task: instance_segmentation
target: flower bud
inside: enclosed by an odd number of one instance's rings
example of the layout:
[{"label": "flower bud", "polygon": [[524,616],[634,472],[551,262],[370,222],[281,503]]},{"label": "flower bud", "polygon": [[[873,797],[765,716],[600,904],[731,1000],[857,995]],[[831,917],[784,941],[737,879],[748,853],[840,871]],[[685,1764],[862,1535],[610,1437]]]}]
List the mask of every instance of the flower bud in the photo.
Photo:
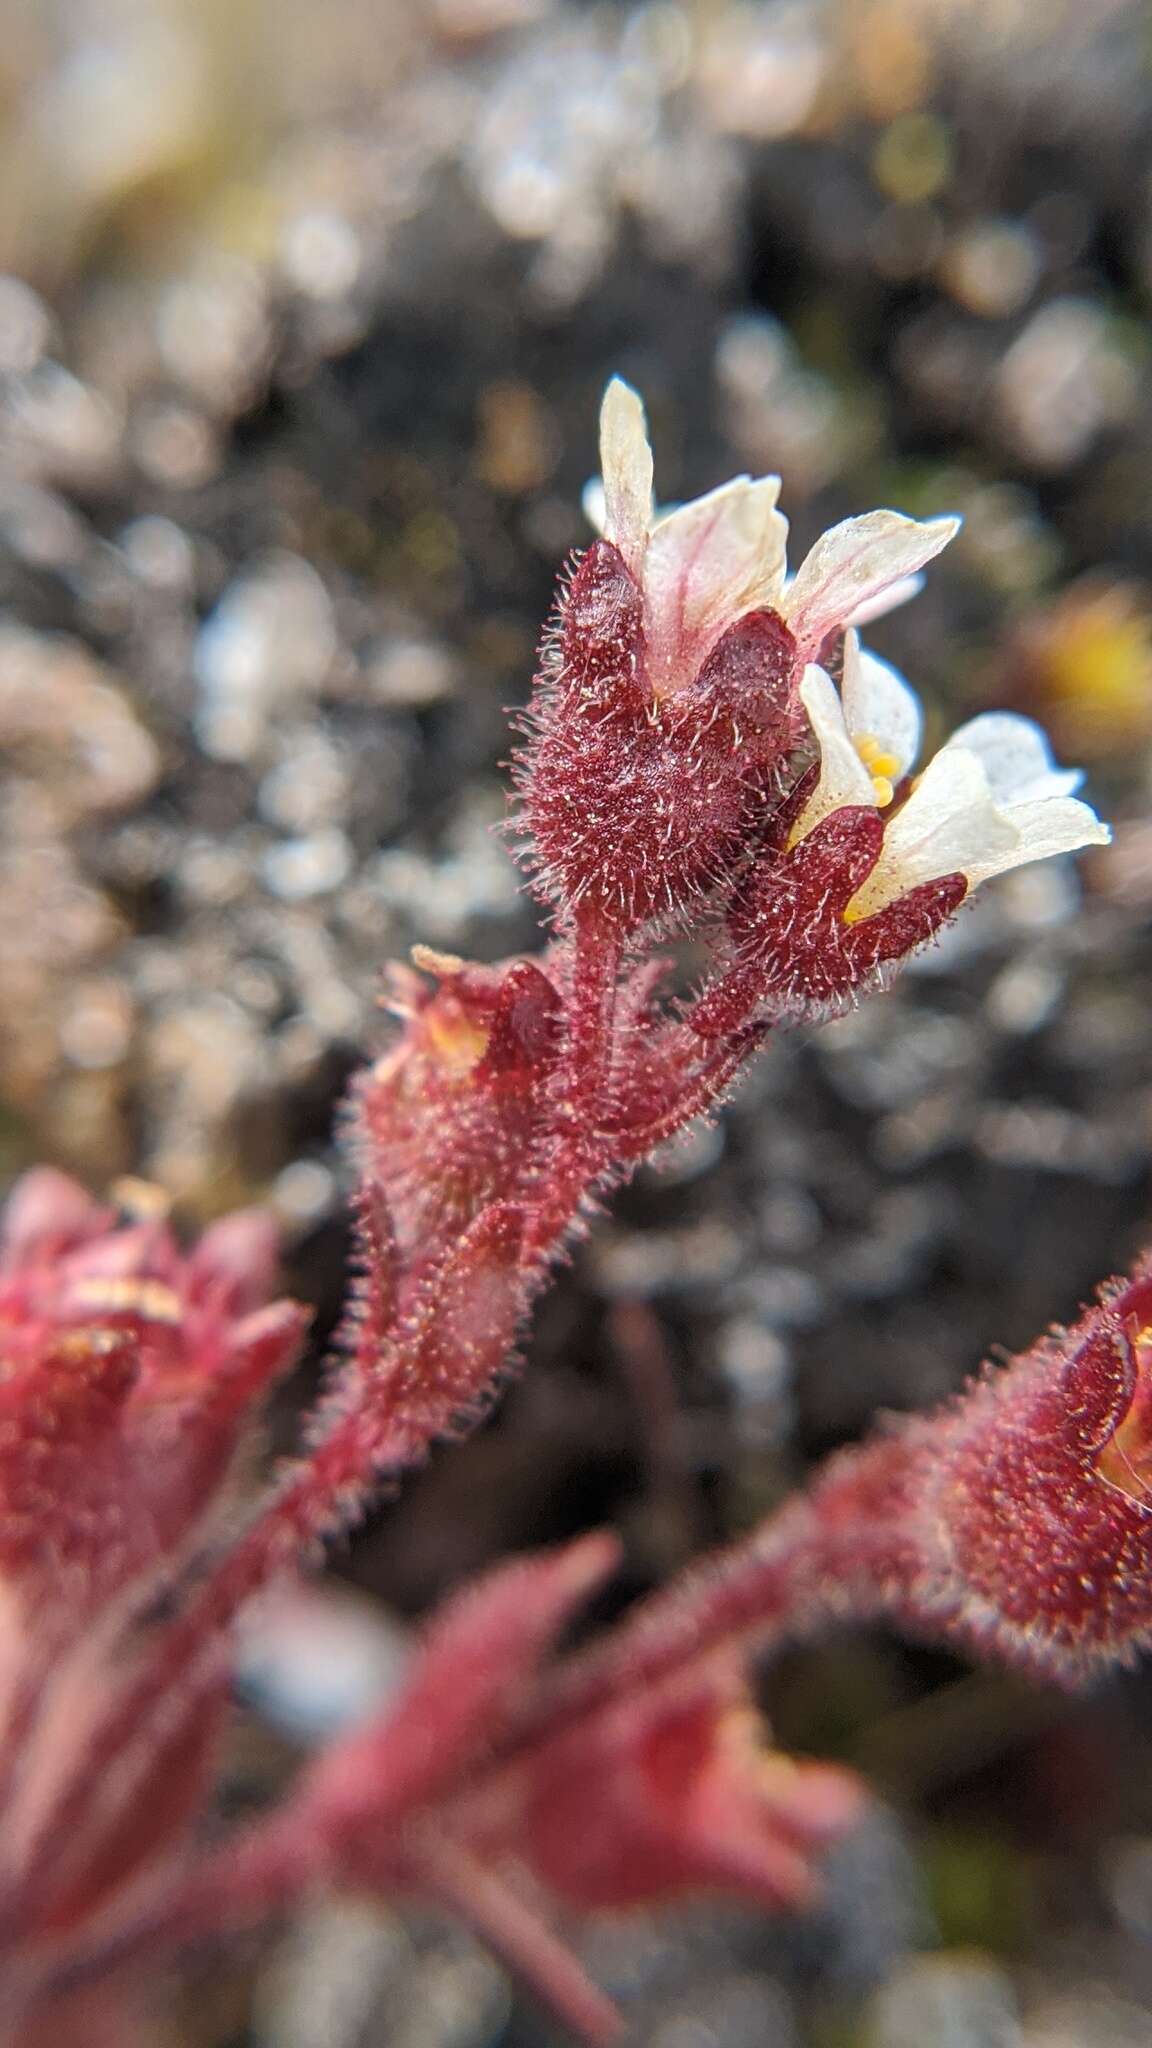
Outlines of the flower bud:
[{"label": "flower bud", "polygon": [[512,1198],[520,1184],[540,1125],[544,1085],[551,1070],[559,1025],[560,997],[545,972],[528,960],[515,960],[487,969],[417,947],[416,963],[439,979],[435,990],[406,969],[393,972],[392,1006],[405,1027],[394,1046],[361,1079],[355,1092],[350,1135],[377,1236],[388,1236],[409,1280],[417,1281],[492,1202]]},{"label": "flower bud", "polygon": [[661,1690],[639,1690],[579,1724],[528,1758],[524,1805],[510,1847],[563,1903],[584,1910],[615,1910],[704,1893],[744,1896],[773,1911],[798,1909],[810,1903],[817,1889],[816,1857],[859,1821],[864,1802],[863,1788],[850,1772],[829,1766],[797,1762],[763,1745],[761,1726],[736,1660],[722,1657],[703,1678]]},{"label": "flower bud", "polygon": [[773,772],[791,737],[788,710],[794,659],[790,634],[773,612],[749,613],[726,631],[694,674],[665,696],[652,691],[639,595],[616,549],[601,540],[585,557],[563,602],[558,674],[543,681],[530,714],[535,731],[518,771],[539,890],[566,913],[577,912],[620,938],[658,920],[676,923],[739,864],[771,798]]}]

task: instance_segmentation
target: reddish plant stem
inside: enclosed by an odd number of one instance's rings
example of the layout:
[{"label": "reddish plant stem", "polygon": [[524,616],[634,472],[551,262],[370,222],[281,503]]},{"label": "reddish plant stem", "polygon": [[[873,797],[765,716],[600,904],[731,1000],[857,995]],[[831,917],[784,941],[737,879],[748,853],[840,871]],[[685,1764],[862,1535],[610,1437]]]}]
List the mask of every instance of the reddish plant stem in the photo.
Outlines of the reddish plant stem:
[{"label": "reddish plant stem", "polygon": [[[159,1950],[191,1946],[204,1938],[252,1931],[323,1878],[324,1855],[316,1838],[295,1839],[277,1818],[256,1826],[240,1845],[212,1855],[186,1880],[175,1879],[147,1904],[93,1932],[81,1947],[59,1960],[46,1959],[39,1971],[12,1988],[14,2010],[56,1999]],[[598,1988],[563,1941],[512,1890],[465,1849],[429,1824],[409,1832],[396,1868],[394,1891],[413,1891],[444,1906],[477,1932],[494,1953],[590,2048],[605,2048],[624,2031],[618,2009]],[[380,1888],[388,1888],[386,1853],[380,1853]]]},{"label": "reddish plant stem", "polygon": [[[528,1759],[534,1748],[625,1695],[674,1679],[681,1686],[697,1666],[724,1645],[758,1646],[805,1633],[837,1617],[863,1618],[901,1609],[910,1567],[898,1533],[905,1496],[902,1460],[892,1442],[884,1440],[834,1461],[809,1495],[798,1499],[754,1535],[704,1563],[643,1604],[607,1638],[574,1657],[536,1687],[530,1703],[482,1765],[436,1795],[439,1804]],[[51,1989],[99,1974],[135,1955],[255,1923],[322,1875],[323,1849],[309,1830],[296,1828],[290,1805],[211,1857],[147,1908],[114,1925],[50,1972]],[[475,1909],[463,1892],[454,1904],[544,1992],[547,1981]],[[397,1839],[396,1889],[402,1889],[411,1854],[412,1834],[407,1830],[402,1847]],[[376,1851],[378,1881],[386,1883],[389,1848],[382,1837]],[[399,1828],[405,1815],[396,1807],[380,1824]],[[588,2031],[589,2040],[613,2038]]]},{"label": "reddish plant stem", "polygon": [[611,1059],[612,1025],[621,955],[620,942],[603,934],[592,917],[577,917],[570,946],[571,972],[566,1002],[566,1043],[553,1083],[552,1111],[541,1156],[548,1160],[540,1198],[529,1210],[524,1232],[523,1255],[526,1272],[534,1269],[542,1281],[557,1244],[577,1214],[589,1188],[605,1171],[601,1129],[606,1079]]},{"label": "reddish plant stem", "polygon": [[624,2022],[618,2009],[595,1985],[568,1946],[552,1932],[508,1886],[468,1852],[436,1831],[420,1830],[419,1846],[410,1851],[416,1874],[429,1894],[473,1929],[518,1978],[535,1992],[545,2007],[590,2048],[606,2048],[624,2033]]},{"label": "reddish plant stem", "polygon": [[[322,1879],[323,1871],[314,1839],[294,1836],[282,1826],[279,1813],[224,1849],[208,1852],[190,1873],[171,1872],[152,1880],[146,1903],[137,1894],[125,1903],[118,1903],[76,1943],[53,1955],[50,1948],[21,1984],[17,1975],[11,1986],[11,2007],[19,2011],[68,1994],[77,1988],[136,1962],[140,1957],[254,1931]],[[0,2013],[10,2001],[0,1999]]]},{"label": "reddish plant stem", "polygon": [[[140,1670],[94,1732],[76,1779],[62,1790],[13,1895],[0,1906],[0,1939],[50,1900],[74,1859],[59,1846],[67,1842],[77,1857],[114,1822],[142,1778],[166,1728],[165,1701],[187,1697],[206,1649],[229,1626],[241,1606],[308,1547],[354,1524],[384,1471],[411,1462],[411,1448],[393,1443],[389,1415],[375,1412],[388,1384],[375,1377],[354,1391],[352,1404],[326,1437],[297,1465],[231,1549],[193,1591],[177,1617],[157,1632]],[[606,1166],[598,1126],[611,1054],[611,1018],[620,960],[620,946],[585,924],[576,928],[569,1006],[570,1038],[557,1083],[557,1110],[567,1142],[553,1166],[545,1199],[527,1215],[523,1255],[526,1278],[540,1287],[559,1243]],[[721,1093],[759,1037],[719,1052],[682,1095],[658,1135],[669,1134]]]},{"label": "reddish plant stem", "polygon": [[751,1536],[706,1559],[646,1600],[614,1631],[546,1676],[500,1747],[501,1757],[528,1747],[629,1693],[686,1671],[724,1645],[735,1643],[761,1648],[785,1637],[793,1638],[841,1616],[865,1619],[902,1608],[912,1564],[898,1533],[905,1502],[903,1465],[897,1445],[884,1439],[834,1461],[809,1494],[797,1498]]},{"label": "reddish plant stem", "polygon": [[609,1329],[612,1352],[634,1410],[644,1451],[644,1484],[657,1527],[662,1531],[661,1553],[666,1556],[673,1550],[678,1559],[702,1548],[706,1539],[702,1500],[687,1455],[675,1364],[661,1326],[649,1303],[640,1298],[620,1300],[609,1312]]},{"label": "reddish plant stem", "polygon": [[103,1824],[111,1824],[133,1792],[166,1728],[165,1705],[183,1712],[201,1664],[211,1664],[219,1638],[245,1602],[307,1547],[354,1521],[379,1471],[390,1463],[389,1419],[373,1415],[372,1387],[364,1387],[357,1402],[306,1459],[295,1466],[264,1509],[189,1598],[176,1618],[156,1633],[142,1667],[93,1733],[79,1771],[44,1819],[38,1847],[21,1874],[17,1898],[5,1902],[0,1928],[38,1908],[66,1875],[70,1857],[63,1845],[80,1855]]},{"label": "reddish plant stem", "polygon": [[612,1022],[621,954],[620,941],[604,934],[595,919],[577,915],[572,945],[572,975],[568,1006],[569,1049],[567,1066],[570,1086],[585,1106],[599,1106],[612,1035]]},{"label": "reddish plant stem", "polygon": [[717,1107],[744,1065],[762,1045],[769,1029],[766,1025],[747,1026],[734,1040],[716,1050],[676,1092],[671,1103],[661,1115],[638,1126],[621,1128],[613,1134],[617,1147],[630,1161],[638,1161],[679,1132],[695,1118]]},{"label": "reddish plant stem", "polygon": [[0,1816],[8,1817],[14,1798],[18,1795],[23,1775],[28,1763],[28,1745],[40,1717],[49,1669],[48,1664],[38,1664],[24,1675],[9,1706],[3,1733],[3,1746],[0,1752]]}]

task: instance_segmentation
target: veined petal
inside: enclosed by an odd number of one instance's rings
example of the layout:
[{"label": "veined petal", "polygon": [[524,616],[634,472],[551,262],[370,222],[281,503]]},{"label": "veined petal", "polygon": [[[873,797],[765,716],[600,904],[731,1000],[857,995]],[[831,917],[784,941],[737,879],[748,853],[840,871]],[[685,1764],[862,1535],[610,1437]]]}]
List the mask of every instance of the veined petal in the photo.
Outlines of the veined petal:
[{"label": "veined petal", "polygon": [[806,668],[799,691],[820,751],[820,778],[793,831],[793,843],[800,841],[831,812],[851,806],[877,806],[877,797],[871,774],[858,753],[848,731],[840,698],[829,675],[815,663]]},{"label": "veined petal", "polygon": [[886,509],[842,522],[823,535],[804,560],[784,595],[783,610],[802,652],[814,653],[831,631],[840,628],[861,609],[931,561],[956,534],[961,521],[950,517],[921,522]]},{"label": "veined petal", "polygon": [[1010,852],[999,856],[988,855],[965,869],[972,886],[991,877],[1032,861],[1072,852],[1091,844],[1101,845],[1111,843],[1111,829],[1097,817],[1090,805],[1071,797],[1062,796],[1031,800],[1010,805],[1004,813],[1017,833],[1017,844]]},{"label": "veined petal", "polygon": [[844,913],[851,921],[870,915],[920,883],[962,872],[971,889],[992,877],[1033,861],[1076,850],[1088,844],[1109,844],[1111,833],[1088,805],[1065,794],[1049,794],[1012,802],[999,801],[990,781],[987,760],[954,737],[932,760],[912,796],[888,826],[881,855],[872,873]]},{"label": "veined petal", "polygon": [[907,802],[888,824],[880,857],[871,875],[848,907],[846,915],[853,920],[873,913],[920,883],[959,871],[969,876],[976,864],[1011,853],[1018,844],[1018,832],[993,798],[984,765],[976,754],[951,744],[934,756]]},{"label": "veined petal", "polygon": [[753,481],[743,476],[668,514],[651,531],[644,568],[644,589],[655,684],[666,687],[673,670],[696,671],[726,627],[754,609],[778,608],[783,581],[788,525],[776,505],[781,481],[773,476]]},{"label": "veined petal", "polygon": [[1035,721],[1012,712],[986,712],[967,722],[951,736],[946,746],[961,746],[978,755],[984,765],[994,797],[1007,804],[1073,795],[1083,782],[1083,771],[1057,769],[1046,733]]},{"label": "veined petal", "polygon": [[914,691],[894,667],[860,646],[857,632],[849,630],[845,640],[842,694],[845,723],[856,744],[864,736],[874,740],[885,765],[879,760],[871,765],[873,774],[885,774],[895,783],[907,773],[918,756],[922,733],[921,705]]},{"label": "veined petal", "polygon": [[638,394],[618,376],[608,383],[600,414],[600,447],[604,508],[603,534],[616,545],[633,575],[641,577],[652,511],[653,460],[647,434],[644,406]]},{"label": "veined petal", "polygon": [[860,628],[900,608],[918,595],[924,586],[925,576],[918,572],[903,577],[874,597],[858,605],[845,622],[848,626]]}]

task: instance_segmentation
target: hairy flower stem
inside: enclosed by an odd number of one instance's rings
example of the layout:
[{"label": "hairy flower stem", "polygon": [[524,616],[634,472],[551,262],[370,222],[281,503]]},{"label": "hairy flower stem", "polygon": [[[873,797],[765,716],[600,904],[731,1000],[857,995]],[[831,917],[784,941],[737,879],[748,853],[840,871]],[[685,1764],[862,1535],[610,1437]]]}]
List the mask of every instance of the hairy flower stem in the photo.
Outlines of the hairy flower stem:
[{"label": "hairy flower stem", "polygon": [[512,1890],[469,1853],[438,1832],[426,1828],[414,1853],[415,1871],[430,1897],[459,1916],[570,2030],[575,2039],[595,2048],[606,2048],[624,2032],[624,2022],[618,2009],[593,1983],[570,1948]]},{"label": "hairy flower stem", "polygon": [[565,1009],[566,1041],[554,1081],[552,1127],[546,1131],[546,1165],[540,1199],[530,1207],[525,1227],[523,1255],[526,1268],[536,1267],[542,1281],[559,1242],[578,1215],[584,1199],[606,1168],[602,1134],[605,1090],[611,1062],[613,1020],[621,955],[619,942],[603,934],[592,917],[578,914],[570,946],[571,978]]},{"label": "hairy flower stem", "polygon": [[[174,1619],[155,1631],[138,1669],[93,1733],[83,1773],[63,1787],[21,1875],[18,1893],[0,1912],[0,1934],[31,1910],[40,1911],[66,1877],[71,1863],[115,1822],[134,1795],[165,1735],[173,1702],[186,1703],[198,1684],[198,1668],[244,1604],[311,1547],[355,1525],[383,1475],[412,1461],[410,1453],[391,1425],[388,1387],[404,1374],[400,1356],[384,1371],[362,1378],[328,1435],[294,1466],[260,1512],[190,1594]],[[528,1213],[521,1263],[536,1292],[545,1283],[550,1263],[607,1167],[600,1129],[611,1066],[611,1022],[621,948],[600,938],[591,943],[587,928],[576,943],[570,1016],[576,1017],[556,1089],[562,1142],[542,1203]],[[761,1037],[753,1031],[710,1057],[686,1085],[658,1126],[645,1131],[635,1158],[715,1102]]]},{"label": "hairy flower stem", "polygon": [[375,1390],[365,1385],[358,1400],[307,1458],[295,1465],[267,1505],[204,1578],[173,1620],[156,1630],[138,1670],[92,1734],[83,1772],[67,1783],[41,1826],[38,1845],[22,1871],[17,1897],[0,1910],[0,1934],[7,1934],[10,1913],[19,1918],[40,1908],[67,1876],[70,1860],[116,1820],[134,1794],[166,1732],[170,1715],[187,1707],[188,1700],[215,1661],[219,1632],[229,1626],[244,1602],[297,1559],[303,1550],[355,1522],[380,1471],[389,1463],[390,1439],[387,1417],[375,1415]]},{"label": "hairy flower stem", "polygon": [[569,1039],[567,1078],[568,1088],[592,1106],[599,1103],[611,1040],[613,1014],[622,948],[618,940],[603,933],[594,917],[577,913],[571,950],[572,960],[571,990],[568,1003]]},{"label": "hairy flower stem", "polygon": [[679,1077],[668,1106],[636,1127],[624,1127],[615,1134],[617,1145],[633,1163],[640,1161],[658,1146],[672,1139],[697,1117],[708,1114],[722,1102],[744,1066],[763,1045],[769,1026],[753,1023],[710,1052],[686,1080]]},{"label": "hairy flower stem", "polygon": [[804,1635],[842,1613],[861,1618],[881,1614],[897,1597],[898,1520],[903,1499],[900,1485],[874,1487],[874,1479],[889,1476],[891,1445],[883,1441],[835,1462],[810,1493],[794,1499],[750,1537],[703,1561],[637,1607],[616,1630],[546,1676],[506,1738],[509,1753],[528,1747],[632,1692],[682,1674],[723,1646],[737,1642],[763,1650],[775,1642]]},{"label": "hairy flower stem", "polygon": [[[761,1528],[648,1600],[603,1640],[553,1670],[478,1751],[435,1752],[436,1770],[405,1777],[396,1718],[383,1723],[369,1808],[371,1870],[383,1889],[421,1888],[409,1855],[429,1825],[453,1838],[463,1816],[520,1785],[546,1782],[557,1758],[596,1748],[597,1732],[667,1703],[682,1715],[696,1688],[705,1703],[718,1674],[749,1652],[842,1619],[890,1618],[906,1628],[1067,1681],[1079,1681],[1147,1639],[1152,1622],[1148,1567],[1152,1535],[1145,1482],[1152,1281],[1146,1264],[1126,1283],[1113,1283],[1073,1330],[1047,1338],[1003,1370],[987,1373],[951,1404],[830,1460],[807,1490]],[[245,1924],[325,1872],[347,1820],[304,1793],[138,1911],[110,1924],[84,1945],[84,1974],[97,1975],[132,1954]],[[543,1990],[549,1965],[521,1964]],[[1017,1514],[1002,1514],[1004,1485],[1010,1486]],[[583,2024],[585,2039],[601,2040],[594,2017]],[[351,1782],[361,1784],[363,1771],[354,1757]]]}]

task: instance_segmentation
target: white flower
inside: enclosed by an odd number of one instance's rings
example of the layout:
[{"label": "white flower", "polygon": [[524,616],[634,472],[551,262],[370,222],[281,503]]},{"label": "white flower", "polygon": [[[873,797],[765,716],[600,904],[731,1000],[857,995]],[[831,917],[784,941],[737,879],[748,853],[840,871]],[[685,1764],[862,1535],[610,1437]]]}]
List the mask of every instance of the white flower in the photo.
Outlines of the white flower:
[{"label": "white flower", "polygon": [[921,522],[890,510],[880,510],[844,521],[827,531],[808,553],[784,594],[783,613],[795,637],[802,657],[812,658],[830,634],[853,623],[864,623],[890,608],[889,600],[900,590],[896,602],[902,601],[905,585],[953,539],[962,522],[951,516]]},{"label": "white flower", "polygon": [[920,522],[886,510],[843,522],[822,537],[790,580],[786,570],[787,521],[778,510],[779,478],[738,478],[703,497],[661,515],[653,509],[653,466],[642,401],[617,377],[607,387],[601,413],[602,485],[592,485],[584,498],[591,517],[618,549],[643,592],[650,671],[655,691],[665,695],[694,675],[725,630],[752,609],[773,609],[790,625],[802,662],[815,656],[829,634],[888,608],[915,593],[917,572],[950,541],[960,522],[949,518]]},{"label": "white flower", "polygon": [[792,840],[799,840],[831,812],[852,805],[873,805],[883,808],[892,802],[895,788],[912,766],[919,752],[922,723],[919,702],[911,688],[893,667],[861,648],[857,633],[851,629],[845,637],[842,697],[823,668],[811,664],[805,671],[800,691],[820,752],[820,778],[795,828]]},{"label": "white flower", "polygon": [[[988,878],[1030,861],[1110,841],[1110,832],[1088,805],[1073,798],[1082,774],[1056,768],[1045,734],[1033,721],[1009,712],[981,714],[961,727],[931,761],[906,800],[887,822],[881,854],[870,876],[848,904],[845,915],[850,923],[878,911],[921,883],[961,872],[970,890]],[[807,669],[800,690],[820,752],[820,778],[792,834],[795,844],[832,812],[855,804],[887,808],[917,757],[921,718],[915,694],[893,668],[861,650],[852,632],[846,638],[843,698],[825,672],[814,664]]]}]

